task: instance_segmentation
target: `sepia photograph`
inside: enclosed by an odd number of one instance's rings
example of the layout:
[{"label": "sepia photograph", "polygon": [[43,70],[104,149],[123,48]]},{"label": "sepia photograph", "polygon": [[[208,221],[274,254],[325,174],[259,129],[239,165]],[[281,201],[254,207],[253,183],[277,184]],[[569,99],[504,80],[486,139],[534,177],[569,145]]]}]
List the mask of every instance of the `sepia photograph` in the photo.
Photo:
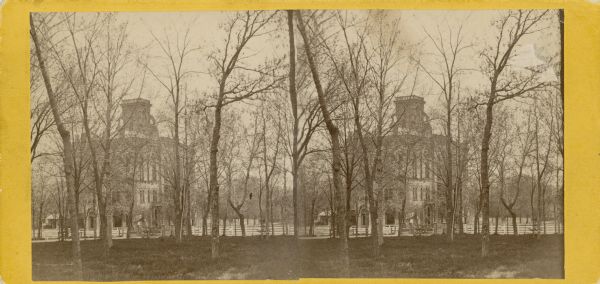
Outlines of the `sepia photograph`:
[{"label": "sepia photograph", "polygon": [[35,281],[106,281],[335,278],[457,278],[564,279],[564,152],[563,9],[537,10],[264,10],[157,12],[29,12],[31,209],[31,279]]}]

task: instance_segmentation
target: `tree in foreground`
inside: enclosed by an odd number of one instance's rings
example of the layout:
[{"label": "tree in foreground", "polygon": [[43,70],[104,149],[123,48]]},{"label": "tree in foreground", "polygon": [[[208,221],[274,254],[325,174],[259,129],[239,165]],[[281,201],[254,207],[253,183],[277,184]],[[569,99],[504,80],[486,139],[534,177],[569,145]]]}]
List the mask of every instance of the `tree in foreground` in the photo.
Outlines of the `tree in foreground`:
[{"label": "tree in foreground", "polygon": [[448,28],[448,34],[444,37],[439,27],[437,29],[437,35],[435,36],[425,30],[426,35],[433,45],[435,50],[436,70],[431,70],[418,61],[420,67],[424,71],[439,90],[443,102],[443,106],[445,113],[443,120],[445,124],[444,128],[445,134],[445,151],[443,155],[443,161],[444,173],[440,177],[445,188],[445,206],[446,232],[447,240],[452,241],[454,240],[455,211],[456,203],[455,197],[457,188],[455,178],[456,173],[454,173],[455,165],[453,162],[454,156],[453,152],[454,148],[453,129],[452,121],[456,111],[460,92],[460,77],[466,70],[461,64],[463,55],[469,45],[465,44],[461,25],[455,30]]},{"label": "tree in foreground", "polygon": [[[176,31],[176,39],[171,39],[166,31],[162,38],[158,38],[153,32],[152,35],[155,43],[159,46],[162,58],[165,60],[164,75],[146,65],[146,69],[149,70],[154,79],[160,84],[167,93],[172,111],[172,143],[171,147],[172,155],[167,161],[165,179],[169,184],[171,188],[171,194],[175,216],[175,238],[176,242],[181,242],[183,237],[183,226],[185,198],[185,181],[188,177],[185,175],[183,167],[186,163],[183,160],[181,140],[181,135],[182,121],[186,104],[186,95],[185,82],[193,72],[186,64],[197,48],[192,45],[190,34],[189,28],[182,32]],[[188,149],[184,149],[187,154]]]},{"label": "tree in foreground", "polygon": [[490,188],[489,153],[492,134],[492,126],[494,118],[494,106],[501,102],[521,96],[542,88],[547,84],[539,81],[540,70],[532,69],[523,70],[511,65],[511,59],[515,57],[515,52],[523,38],[539,31],[542,27],[540,27],[548,11],[530,10],[507,11],[495,24],[498,30],[495,43],[481,53],[484,60],[482,72],[490,82],[489,90],[485,91],[482,104],[485,108],[485,122],[481,139],[480,169],[481,173],[481,202],[483,223],[482,228],[481,256],[486,257],[489,252],[489,220],[490,208],[489,204]]},{"label": "tree in foreground", "polygon": [[215,52],[209,56],[211,65],[210,76],[217,81],[218,88],[217,92],[209,98],[210,102],[205,105],[213,109],[214,117],[213,121],[210,148],[209,183],[210,207],[212,224],[211,229],[211,255],[213,259],[219,257],[219,225],[218,221],[219,209],[219,201],[218,164],[217,157],[221,132],[222,114],[225,107],[234,103],[252,98],[257,95],[271,91],[278,86],[283,77],[275,77],[275,71],[278,66],[277,62],[269,62],[263,66],[249,67],[244,64],[244,60],[252,56],[252,51],[247,48],[250,41],[265,37],[269,34],[269,24],[276,13],[269,11],[245,11],[236,13],[224,26],[226,35],[225,46],[219,51]]},{"label": "tree in foreground", "polygon": [[304,45],[304,49],[311,72],[317,93],[319,105],[327,130],[331,139],[332,169],[332,178],[333,182],[335,204],[337,209],[338,221],[336,222],[341,230],[339,230],[340,238],[340,251],[343,263],[343,273],[348,275],[349,263],[349,255],[348,240],[346,235],[347,217],[347,213],[342,201],[345,199],[345,193],[342,189],[342,159],[339,134],[339,130],[332,118],[331,111],[328,101],[327,95],[322,85],[320,76],[313,51],[314,42],[309,36],[305,22],[301,11],[297,11],[298,26]]},{"label": "tree in foreground", "polygon": [[46,70],[45,58],[43,55],[41,44],[37,34],[37,26],[32,13],[29,17],[30,25],[30,34],[35,48],[35,52],[42,75],[54,121],[62,140],[63,148],[62,154],[65,178],[67,182],[67,187],[70,218],[71,222],[72,252],[72,258],[75,274],[81,277],[82,269],[81,253],[79,235],[78,213],[75,207],[75,198],[73,174],[73,147],[71,141],[71,135],[64,125],[60,114],[61,112],[58,105],[48,70]]},{"label": "tree in foreground", "polygon": [[[243,212],[243,207],[246,203],[248,195],[248,190],[250,186],[251,174],[254,162],[258,157],[260,142],[261,137],[258,132],[259,127],[258,118],[258,114],[255,114],[252,132],[249,134],[249,128],[245,127],[241,129],[235,127],[232,135],[231,144],[227,161],[224,166],[227,183],[229,188],[227,197],[227,201],[238,217],[241,231],[242,237],[246,237],[245,222],[245,216]],[[242,159],[242,155],[244,161],[237,161],[243,169],[241,178],[234,180],[234,177],[236,160]],[[244,156],[241,152],[242,149],[247,151],[247,156]],[[241,194],[236,190],[238,186],[242,189]],[[242,141],[242,145],[237,145]]]}]

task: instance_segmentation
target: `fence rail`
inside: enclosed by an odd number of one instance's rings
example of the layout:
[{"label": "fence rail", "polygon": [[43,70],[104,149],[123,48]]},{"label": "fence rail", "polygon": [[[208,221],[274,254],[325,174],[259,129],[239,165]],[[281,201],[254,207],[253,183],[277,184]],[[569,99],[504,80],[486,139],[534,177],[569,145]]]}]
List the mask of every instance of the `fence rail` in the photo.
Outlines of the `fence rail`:
[{"label": "fence rail", "polygon": [[[293,235],[294,228],[292,224],[276,222],[271,226],[261,225],[260,222],[248,218],[245,223],[246,236],[287,235]],[[405,225],[402,230],[401,235],[405,236],[439,234],[443,233],[446,225],[439,223],[428,227]],[[490,218],[490,234],[509,235],[513,235],[513,227],[510,219],[500,219],[496,227],[495,218]],[[219,222],[219,234],[229,236],[242,236],[242,231],[239,225],[239,219],[228,220],[224,227],[223,222]],[[174,230],[173,226],[163,228],[154,230],[146,230],[138,228],[132,233],[132,237],[147,237],[170,236]],[[301,227],[299,231],[301,236],[310,237],[330,237],[332,232],[329,225],[318,225],[313,228],[313,234],[310,236],[310,227]],[[548,234],[563,233],[563,226],[551,220],[543,223],[540,227],[540,234]],[[530,220],[522,219],[517,222],[517,230],[519,235],[536,233]],[[349,231],[350,237],[363,237],[371,234],[370,226],[350,226]],[[43,229],[42,240],[51,241],[55,241],[59,239],[59,229]],[[385,225],[383,229],[383,236],[389,236],[398,235],[398,225]],[[113,238],[125,238],[127,231],[127,227],[120,227],[112,229]],[[94,237],[94,231],[90,229],[85,230],[81,229],[79,233],[80,237],[90,239]],[[465,234],[473,234],[475,230],[474,223],[465,223],[463,229]],[[192,226],[192,234],[198,236],[202,235],[202,226]],[[32,240],[41,241],[37,239],[37,229],[32,232]],[[209,220],[206,231],[210,236],[211,224]],[[477,231],[481,232],[481,220]]]}]

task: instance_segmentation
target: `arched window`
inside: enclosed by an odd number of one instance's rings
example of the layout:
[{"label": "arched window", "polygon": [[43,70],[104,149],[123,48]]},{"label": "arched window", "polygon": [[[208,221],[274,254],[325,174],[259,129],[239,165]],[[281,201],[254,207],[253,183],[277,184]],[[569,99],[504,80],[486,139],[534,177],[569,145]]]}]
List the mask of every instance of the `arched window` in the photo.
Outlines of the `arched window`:
[{"label": "arched window", "polygon": [[412,158],[413,156],[412,161],[412,177],[415,178],[417,177],[417,167],[416,154],[413,153]]},{"label": "arched window", "polygon": [[142,162],[144,161],[140,161],[139,164],[135,165],[136,168],[135,173],[135,178],[138,180],[142,180]]},{"label": "arched window", "polygon": [[150,181],[150,162],[151,164],[149,157],[146,162],[146,181]]},{"label": "arched window", "polygon": [[419,178],[423,178],[424,177],[423,170],[424,167],[423,162],[423,153],[421,152],[419,152]]},{"label": "arched window", "polygon": [[155,182],[156,180],[156,164],[154,163],[152,163],[152,170],[151,168],[152,176],[152,181]]}]

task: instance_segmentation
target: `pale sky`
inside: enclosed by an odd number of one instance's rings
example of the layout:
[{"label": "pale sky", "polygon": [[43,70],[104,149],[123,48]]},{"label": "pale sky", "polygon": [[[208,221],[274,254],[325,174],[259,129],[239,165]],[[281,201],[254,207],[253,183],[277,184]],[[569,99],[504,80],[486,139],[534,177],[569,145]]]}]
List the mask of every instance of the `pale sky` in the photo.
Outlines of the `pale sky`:
[{"label": "pale sky", "polygon": [[[234,12],[175,12],[171,13],[155,12],[128,12],[118,13],[119,18],[128,22],[130,36],[138,47],[144,47],[144,53],[158,55],[158,47],[154,42],[151,32],[161,39],[167,34],[173,39],[178,30],[182,35],[189,26],[192,45],[200,48],[187,63],[187,67],[198,72],[191,80],[189,87],[200,93],[213,91],[216,87],[214,80],[203,74],[207,69],[206,55],[211,51],[222,46],[225,33],[218,28]],[[461,63],[466,68],[479,69],[479,52],[484,43],[493,39],[495,30],[491,25],[492,21],[501,15],[503,11],[495,10],[450,11],[440,10],[398,10],[390,12],[391,17],[400,17],[403,37],[408,42],[412,44],[420,43],[421,52],[430,53],[434,50],[430,41],[426,38],[425,29],[430,33],[436,33],[438,26],[442,30],[455,29],[462,24],[465,43],[473,45],[464,54],[465,61]],[[523,39],[522,47],[518,50],[513,64],[523,66],[536,65],[543,62],[536,53],[540,46],[559,50],[558,25],[555,23],[555,31],[546,32]],[[281,38],[263,38],[258,41],[250,42],[249,47],[263,55],[256,56],[257,62],[261,62],[265,56],[284,55],[287,49],[287,26],[284,21],[277,33]],[[433,107],[437,104],[438,96],[430,80],[423,74],[419,74],[418,95],[424,96],[428,106]],[[167,97],[158,85],[146,89],[141,96],[151,99],[157,108],[163,108],[159,105]],[[468,72],[461,82],[467,88],[482,88],[486,83],[478,72]],[[553,72],[548,72],[544,77],[549,80],[556,80]]]},{"label": "pale sky", "polygon": [[[190,44],[198,49],[191,54],[184,68],[195,72],[186,82],[188,90],[196,97],[203,93],[213,92],[217,89],[216,82],[206,74],[208,65],[207,56],[212,50],[222,48],[226,33],[219,28],[235,12],[202,11],[198,12],[116,12],[118,20],[128,23],[129,36],[135,47],[137,56],[150,56],[148,65],[158,73],[166,67],[164,59],[160,59],[161,51],[153,38],[152,33],[160,39],[170,38],[171,42],[176,42],[178,33],[181,37],[190,28]],[[419,52],[424,54],[433,53],[433,45],[426,35],[425,31],[436,35],[438,27],[446,37],[444,31],[455,30],[462,24],[465,44],[473,46],[464,52],[462,59],[459,63],[462,67],[474,70],[464,75],[461,80],[462,87],[470,89],[485,89],[487,83],[478,71],[480,62],[479,53],[484,44],[494,40],[496,29],[490,24],[504,12],[497,10],[450,11],[445,10],[391,10],[389,16],[393,18],[401,18],[401,38],[409,44],[418,45]],[[521,47],[516,51],[518,55],[514,58],[513,65],[526,67],[543,63],[537,53],[541,49],[559,51],[558,23],[553,23],[555,29],[524,38]],[[288,51],[287,24],[282,12],[282,21],[276,21],[283,26],[271,28],[278,30],[273,34],[250,42],[248,46],[255,55],[250,63],[262,63],[266,58],[274,56],[285,56]],[[152,111],[155,116],[160,111],[165,112],[168,100],[167,94],[160,84],[146,71],[145,87],[140,96],[151,100],[153,105]],[[426,101],[426,109],[435,108],[440,104],[439,91],[425,73],[419,72],[416,94],[424,97]],[[131,66],[131,73],[140,74],[145,69],[136,64]],[[436,66],[424,56],[423,64],[430,70],[435,70]],[[556,80],[554,73],[549,70],[543,77],[548,80]],[[84,17],[94,15],[91,13],[78,13]],[[135,87],[133,97],[138,95],[139,87]],[[353,11],[353,13],[363,13],[366,11]],[[297,32],[297,42],[301,41]]]}]

